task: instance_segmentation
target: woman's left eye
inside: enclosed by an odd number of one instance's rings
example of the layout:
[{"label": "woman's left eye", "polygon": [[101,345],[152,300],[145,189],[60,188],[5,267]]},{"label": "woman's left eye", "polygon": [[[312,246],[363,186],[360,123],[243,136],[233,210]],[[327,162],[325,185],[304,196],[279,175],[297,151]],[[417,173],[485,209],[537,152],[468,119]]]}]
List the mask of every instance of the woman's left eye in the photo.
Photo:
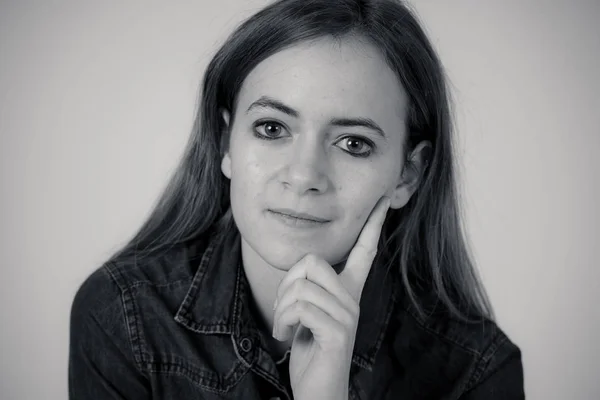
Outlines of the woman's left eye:
[{"label": "woman's left eye", "polygon": [[254,126],[254,135],[259,138],[265,140],[273,140],[278,139],[281,133],[285,128],[281,124],[274,121],[258,121]]},{"label": "woman's left eye", "polygon": [[354,156],[359,157],[368,157],[371,153],[373,149],[373,145],[367,140],[359,137],[348,136],[339,140],[336,144],[340,143],[344,146],[340,146],[343,150],[349,153]]}]

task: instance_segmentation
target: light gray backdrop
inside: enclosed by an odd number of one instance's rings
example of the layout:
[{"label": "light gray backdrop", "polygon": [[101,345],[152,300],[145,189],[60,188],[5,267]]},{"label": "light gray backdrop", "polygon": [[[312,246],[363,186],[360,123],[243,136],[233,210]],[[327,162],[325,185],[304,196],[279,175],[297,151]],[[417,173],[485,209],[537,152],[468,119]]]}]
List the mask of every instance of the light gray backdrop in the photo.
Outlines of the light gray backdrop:
[{"label": "light gray backdrop", "polygon": [[[1,189],[0,225],[1,399],[66,399],[67,393],[68,308],[81,281],[120,245],[144,219],[177,161],[190,131],[199,80],[210,55],[235,24],[264,4],[266,0],[127,1],[17,0],[0,2],[0,162]],[[418,0],[413,2],[443,59],[453,83],[461,145],[468,224],[478,262],[503,327],[523,351],[527,394],[530,399],[600,399],[600,323],[597,303],[599,228],[600,72],[600,1],[470,1]]]}]

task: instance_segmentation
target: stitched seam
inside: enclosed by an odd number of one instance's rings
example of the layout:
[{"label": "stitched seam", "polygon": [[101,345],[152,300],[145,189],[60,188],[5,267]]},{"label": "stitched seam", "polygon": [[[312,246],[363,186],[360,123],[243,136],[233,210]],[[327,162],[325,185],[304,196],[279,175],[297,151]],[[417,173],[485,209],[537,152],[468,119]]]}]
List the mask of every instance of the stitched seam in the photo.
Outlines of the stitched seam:
[{"label": "stitched seam", "polygon": [[195,331],[201,331],[202,329],[199,324],[193,323],[189,320],[190,313],[189,311],[192,305],[192,302],[196,300],[198,290],[199,290],[200,281],[203,280],[210,260],[216,246],[216,242],[220,237],[222,235],[217,235],[217,237],[212,239],[208,247],[204,253],[201,260],[196,273],[192,280],[187,293],[175,316],[175,320],[185,323],[185,326],[192,328]]},{"label": "stitched seam", "polygon": [[273,377],[270,373],[261,367],[260,364],[254,364],[252,367],[255,372],[280,390],[284,392],[286,392],[287,391],[285,387],[275,379]]},{"label": "stitched seam", "polygon": [[493,359],[493,357],[501,346],[505,343],[508,338],[502,334],[499,339],[497,334],[493,339],[490,345],[486,351],[482,354],[477,365],[470,378],[467,385],[465,385],[465,391],[472,389],[481,378]]},{"label": "stitched seam", "polygon": [[111,278],[119,287],[121,291],[121,303],[127,329],[129,342],[135,361],[140,372],[143,370],[142,359],[143,359],[142,342],[140,335],[140,330],[137,324],[137,320],[135,317],[135,306],[133,298],[130,294],[130,291],[119,283],[121,276],[117,277],[118,273],[114,264],[109,264],[106,268],[107,273],[109,274]]},{"label": "stitched seam", "polygon": [[[179,357],[172,355],[175,361],[165,361],[164,359],[153,357],[148,357],[144,362],[149,370],[154,373],[165,374],[173,374],[185,377],[189,379],[194,383],[209,390],[220,393],[225,393],[238,382],[247,373],[248,369],[243,368],[241,363],[236,362],[230,370],[224,374],[224,379],[217,379],[219,375],[209,370],[207,370],[191,365]],[[218,387],[224,387],[220,390]]]},{"label": "stitched seam", "polygon": [[[90,312],[89,317],[93,322],[107,337],[111,337],[111,336],[104,327],[98,320],[94,314]],[[124,352],[113,342],[112,343],[119,351],[126,358],[127,358],[126,354],[122,353]],[[143,374],[138,364],[134,361],[134,364],[140,374],[143,375]],[[85,343],[81,346],[85,348],[91,353],[91,348],[89,348]],[[96,365],[92,366],[96,369],[96,372],[101,373],[97,368]]]},{"label": "stitched seam", "polygon": [[173,286],[179,284],[185,284],[189,283],[189,279],[183,278],[175,281],[173,281],[165,283],[155,283],[151,281],[143,280],[139,280],[129,283],[128,288],[129,289],[134,289],[141,286],[149,286],[157,288],[163,288]]},{"label": "stitched seam", "polygon": [[238,262],[238,265],[236,271],[236,280],[234,296],[233,304],[234,302],[233,315],[233,321],[231,321],[232,326],[237,327],[239,324],[240,317],[239,312],[240,312],[238,304],[239,300],[240,293],[241,279],[242,271],[240,271],[241,267]]},{"label": "stitched seam", "polygon": [[470,353],[477,356],[481,356],[481,352],[476,349],[467,346],[433,329],[428,326],[409,310],[404,309],[405,313],[406,311],[416,323],[420,327],[426,331],[447,342],[453,344]]},{"label": "stitched seam", "polygon": [[206,326],[198,323],[184,316],[175,316],[174,320],[178,322],[183,323],[186,328],[193,332],[207,334],[231,334],[232,332],[228,324],[220,323],[213,323],[210,325],[210,329],[206,329]]}]

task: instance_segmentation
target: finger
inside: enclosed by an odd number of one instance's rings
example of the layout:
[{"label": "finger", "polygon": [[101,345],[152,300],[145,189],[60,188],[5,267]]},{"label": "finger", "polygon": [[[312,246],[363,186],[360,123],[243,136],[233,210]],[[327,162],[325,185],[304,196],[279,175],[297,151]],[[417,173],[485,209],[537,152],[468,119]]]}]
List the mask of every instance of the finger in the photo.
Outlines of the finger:
[{"label": "finger", "polygon": [[314,305],[323,311],[341,324],[349,328],[357,325],[359,310],[359,305],[348,295],[348,300],[351,304],[345,304],[340,300],[315,283],[304,279],[296,279],[283,294],[280,299],[276,308],[274,316],[274,326],[283,312],[289,307],[297,302],[306,302]]},{"label": "finger", "polygon": [[355,245],[350,253],[344,269],[340,275],[340,279],[353,296],[358,300],[360,297],[378,248],[378,243],[381,232],[390,204],[390,199],[385,196],[380,199],[378,203],[371,213],[361,232]]},{"label": "finger", "polygon": [[316,255],[312,254],[308,254],[291,268],[286,274],[280,283],[277,292],[274,308],[275,308],[282,296],[293,283],[299,279],[305,279],[315,283],[335,297],[343,304],[348,304],[352,303],[354,299],[343,284],[332,266],[323,259]]},{"label": "finger", "polygon": [[350,339],[348,330],[342,325],[318,307],[310,303],[301,301],[297,302],[286,308],[279,318],[277,335],[276,339],[283,341],[290,339],[293,333],[293,328],[300,323],[300,329],[303,327],[310,330],[314,338],[323,350],[327,350],[338,349],[346,345]]}]

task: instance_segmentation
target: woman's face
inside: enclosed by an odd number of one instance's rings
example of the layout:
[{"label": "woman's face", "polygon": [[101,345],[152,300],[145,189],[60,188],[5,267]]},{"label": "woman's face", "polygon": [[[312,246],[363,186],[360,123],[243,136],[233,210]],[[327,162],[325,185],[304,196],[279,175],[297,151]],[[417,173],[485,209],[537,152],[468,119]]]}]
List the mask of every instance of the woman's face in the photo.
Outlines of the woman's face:
[{"label": "woman's face", "polygon": [[[403,146],[406,134],[407,97],[398,79],[373,46],[355,41],[346,41],[341,44],[324,39],[301,44],[277,53],[262,62],[248,75],[240,91],[233,126],[230,126],[230,146],[222,161],[222,171],[231,181],[231,203],[233,215],[242,237],[243,245],[276,269],[287,270],[308,253],[318,254],[332,265],[344,260],[353,246],[370,213],[380,198],[387,194],[392,200],[392,208],[400,208],[407,202],[415,188],[403,183]],[[319,219],[322,223],[289,217],[281,214],[305,214],[304,218]],[[224,110],[224,120],[229,121],[229,114]]]}]

